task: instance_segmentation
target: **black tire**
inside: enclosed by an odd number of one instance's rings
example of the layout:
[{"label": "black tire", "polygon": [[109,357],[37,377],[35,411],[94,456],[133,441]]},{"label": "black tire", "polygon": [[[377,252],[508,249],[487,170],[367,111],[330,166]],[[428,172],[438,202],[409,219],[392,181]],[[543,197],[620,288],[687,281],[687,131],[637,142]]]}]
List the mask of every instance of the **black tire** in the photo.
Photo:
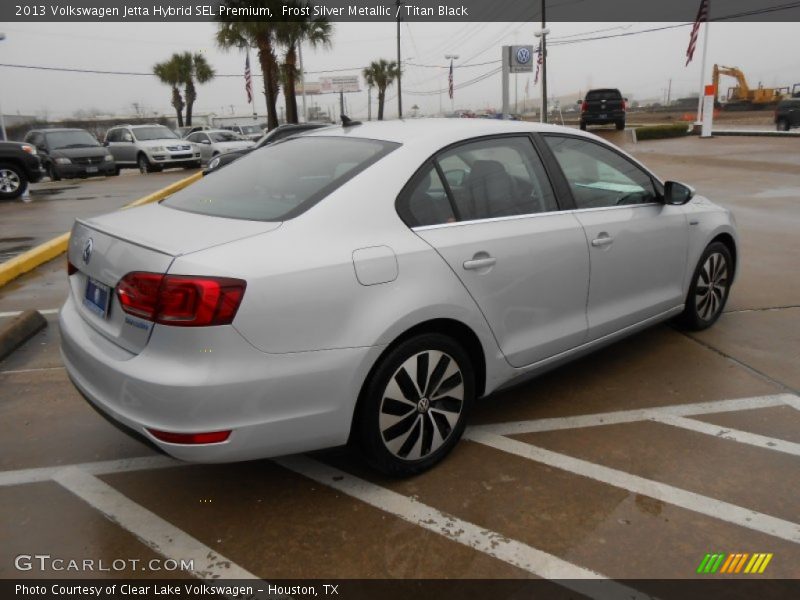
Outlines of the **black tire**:
[{"label": "black tire", "polygon": [[[356,422],[356,439],[368,463],[376,469],[388,475],[402,477],[416,475],[432,467],[444,458],[457,443],[464,431],[466,420],[475,397],[475,384],[474,371],[469,356],[459,344],[449,337],[436,333],[418,335],[401,343],[382,358],[363,389]],[[409,369],[417,375],[409,374]]]},{"label": "black tire", "polygon": [[22,195],[27,187],[28,183],[27,177],[23,169],[19,166],[10,162],[0,162],[0,199],[5,200],[14,199]]},{"label": "black tire", "polygon": [[113,176],[119,176],[121,171],[120,167],[119,166],[115,166],[115,167],[111,174]]},{"label": "black tire", "polygon": [[625,122],[624,120],[622,121],[618,121],[615,123],[617,131],[621,131],[625,129]]},{"label": "black tire", "polygon": [[140,153],[137,158],[137,165],[139,170],[141,174],[145,174],[153,172],[155,170],[153,166],[145,154]]},{"label": "black tire", "polygon": [[714,324],[722,313],[728,298],[734,269],[734,265],[731,253],[727,246],[720,242],[713,242],[705,249],[696,267],[686,300],[684,311],[679,317],[679,321],[685,328],[696,331],[705,329]]},{"label": "black tire", "polygon": [[782,118],[777,121],[776,125],[778,131],[789,131],[790,129],[790,124],[788,119]]},{"label": "black tire", "polygon": [[586,131],[587,127],[587,125],[585,122],[581,121],[580,124],[580,128],[582,131]]},{"label": "black tire", "polygon": [[47,174],[51,181],[55,182],[61,180],[61,178],[58,174],[53,163],[50,163],[47,168]]}]

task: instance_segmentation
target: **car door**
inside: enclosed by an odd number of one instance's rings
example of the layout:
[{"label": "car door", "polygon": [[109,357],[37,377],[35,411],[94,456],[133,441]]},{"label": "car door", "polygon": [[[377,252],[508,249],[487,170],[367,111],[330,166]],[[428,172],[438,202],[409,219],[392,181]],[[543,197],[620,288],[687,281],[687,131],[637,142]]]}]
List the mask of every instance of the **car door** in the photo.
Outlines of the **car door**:
[{"label": "car door", "polygon": [[508,362],[517,368],[532,364],[580,345],[586,337],[586,299],[588,291],[589,259],[583,228],[571,212],[561,212],[546,171],[528,136],[518,135],[474,140],[445,150],[417,174],[401,196],[398,211],[402,218],[439,253],[472,296],[485,317]]},{"label": "car door", "polygon": [[551,150],[567,181],[575,206],[575,215],[584,229],[591,259],[591,271],[588,305],[589,340],[595,340],[663,313],[684,303],[683,284],[687,260],[688,226],[683,207],[662,204],[659,186],[651,175],[631,160],[604,144],[585,138],[563,135],[545,135],[546,146]]},{"label": "car door", "polygon": [[201,159],[203,162],[207,162],[211,159],[212,151],[211,141],[206,133],[202,132],[196,132],[187,137],[188,140],[198,144],[201,155]]}]

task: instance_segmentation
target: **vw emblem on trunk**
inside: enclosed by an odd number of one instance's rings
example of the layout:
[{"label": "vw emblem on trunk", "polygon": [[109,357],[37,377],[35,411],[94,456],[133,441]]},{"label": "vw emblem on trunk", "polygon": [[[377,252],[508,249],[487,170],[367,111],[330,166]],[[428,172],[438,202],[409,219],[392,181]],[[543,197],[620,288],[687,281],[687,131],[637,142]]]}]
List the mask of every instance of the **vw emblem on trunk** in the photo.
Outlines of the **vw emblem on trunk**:
[{"label": "vw emblem on trunk", "polygon": [[82,254],[82,259],[84,263],[88,265],[92,255],[93,249],[93,238],[88,238],[85,243]]}]

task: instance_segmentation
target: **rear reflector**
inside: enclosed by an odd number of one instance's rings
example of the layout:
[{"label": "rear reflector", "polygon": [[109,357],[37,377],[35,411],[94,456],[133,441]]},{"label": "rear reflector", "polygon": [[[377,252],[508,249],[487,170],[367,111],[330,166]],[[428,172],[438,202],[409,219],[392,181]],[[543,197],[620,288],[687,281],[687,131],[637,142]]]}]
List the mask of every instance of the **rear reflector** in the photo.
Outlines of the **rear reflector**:
[{"label": "rear reflector", "polygon": [[148,429],[149,433],[159,440],[167,443],[193,445],[194,444],[208,444],[225,442],[231,434],[231,430],[195,433],[179,433],[159,431],[159,430]]},{"label": "rear reflector", "polygon": [[227,325],[232,322],[242,300],[246,285],[245,281],[231,278],[180,276],[141,272],[134,272],[126,275],[117,285],[116,292],[123,310],[127,313],[160,324],[191,327],[200,326]]}]

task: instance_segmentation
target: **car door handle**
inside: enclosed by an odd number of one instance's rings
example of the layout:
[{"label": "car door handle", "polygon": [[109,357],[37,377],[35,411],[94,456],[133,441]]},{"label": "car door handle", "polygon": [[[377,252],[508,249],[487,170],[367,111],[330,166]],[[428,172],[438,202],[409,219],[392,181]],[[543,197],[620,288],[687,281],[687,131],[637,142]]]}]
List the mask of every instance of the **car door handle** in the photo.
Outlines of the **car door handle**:
[{"label": "car door handle", "polygon": [[465,261],[463,264],[463,268],[466,270],[477,270],[491,267],[496,264],[496,258],[490,257],[476,259]]},{"label": "car door handle", "polygon": [[601,234],[598,238],[594,239],[591,243],[593,247],[604,247],[609,245],[613,243],[613,238],[607,235],[603,235]]}]

